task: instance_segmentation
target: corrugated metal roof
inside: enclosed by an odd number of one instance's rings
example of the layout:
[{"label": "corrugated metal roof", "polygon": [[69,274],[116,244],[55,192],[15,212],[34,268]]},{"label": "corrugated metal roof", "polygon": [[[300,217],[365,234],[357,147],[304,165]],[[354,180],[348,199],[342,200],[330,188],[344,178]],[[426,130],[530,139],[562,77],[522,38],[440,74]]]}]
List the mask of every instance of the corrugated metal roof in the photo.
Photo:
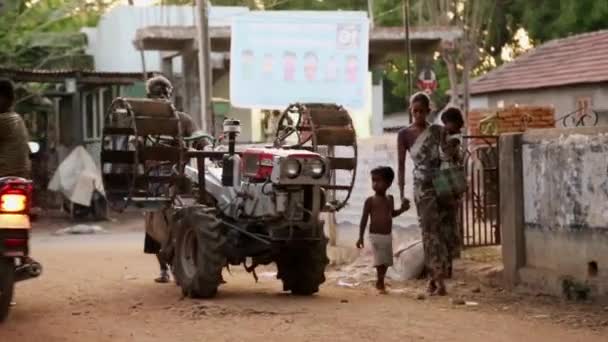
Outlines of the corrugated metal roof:
[{"label": "corrugated metal roof", "polygon": [[[0,77],[7,77],[14,81],[31,82],[48,82],[53,83],[58,82],[62,82],[67,78],[76,78],[80,83],[115,84],[131,84],[145,79],[143,73],[100,72],[85,70],[70,70],[66,69],[60,70],[32,69],[20,69],[0,67]],[[148,77],[154,75],[154,73],[148,73]]]},{"label": "corrugated metal roof", "polygon": [[470,91],[471,95],[507,91],[533,89],[579,84],[608,82],[608,29],[595,32],[573,36],[548,42],[536,48],[511,62],[504,65],[472,81]]}]

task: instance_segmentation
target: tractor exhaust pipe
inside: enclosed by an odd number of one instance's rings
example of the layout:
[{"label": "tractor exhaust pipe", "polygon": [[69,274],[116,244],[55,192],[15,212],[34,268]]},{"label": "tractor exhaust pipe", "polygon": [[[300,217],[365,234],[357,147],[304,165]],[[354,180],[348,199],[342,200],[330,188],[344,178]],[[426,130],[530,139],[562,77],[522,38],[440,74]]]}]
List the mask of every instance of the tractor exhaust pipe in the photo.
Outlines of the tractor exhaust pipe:
[{"label": "tractor exhaust pipe", "polygon": [[232,119],[226,119],[223,124],[224,130],[224,136],[228,138],[228,144],[229,150],[228,155],[223,156],[222,185],[225,186],[232,187],[240,185],[240,157],[235,153],[236,138],[241,130],[240,121]]}]

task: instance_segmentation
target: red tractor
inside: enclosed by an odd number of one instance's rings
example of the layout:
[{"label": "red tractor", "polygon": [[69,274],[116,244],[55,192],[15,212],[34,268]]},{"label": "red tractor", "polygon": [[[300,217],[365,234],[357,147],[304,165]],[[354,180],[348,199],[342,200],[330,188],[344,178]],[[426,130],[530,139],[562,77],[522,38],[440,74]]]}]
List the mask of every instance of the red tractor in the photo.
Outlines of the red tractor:
[{"label": "red tractor", "polygon": [[[171,265],[177,282],[186,296],[212,298],[223,281],[221,270],[229,265],[244,265],[249,272],[255,272],[255,266],[276,263],[278,269],[277,278],[282,279],[284,290],[300,295],[312,295],[325,280],[324,272],[328,261],[326,253],[327,242],[321,212],[339,210],[346,204],[353,187],[357,162],[355,130],[348,112],[337,105],[315,104],[293,105],[285,110],[279,123],[274,146],[249,148],[236,152],[236,138],[240,131],[240,122],[233,120],[224,121],[224,136],[229,145],[221,151],[214,145],[199,151],[188,146],[189,140],[180,136],[181,127],[171,103],[159,100],[119,98],[115,100],[105,122],[101,159],[105,188],[111,206],[120,210],[131,204],[155,210],[167,210],[172,213],[168,224],[151,227],[147,233],[161,244],[163,256]],[[338,147],[342,149],[347,156],[336,157]]]}]

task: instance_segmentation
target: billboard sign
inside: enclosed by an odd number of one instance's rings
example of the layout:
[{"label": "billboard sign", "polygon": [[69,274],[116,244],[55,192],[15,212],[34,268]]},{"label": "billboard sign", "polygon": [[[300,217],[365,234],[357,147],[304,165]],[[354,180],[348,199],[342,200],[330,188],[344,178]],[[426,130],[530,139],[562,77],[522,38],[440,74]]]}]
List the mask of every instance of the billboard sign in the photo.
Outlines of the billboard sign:
[{"label": "billboard sign", "polygon": [[247,108],[282,109],[292,102],[308,102],[335,103],[354,110],[364,108],[368,66],[368,55],[369,23],[365,12],[327,12],[271,11],[269,12],[254,12],[234,17],[232,25],[230,65],[230,97],[233,106]]}]

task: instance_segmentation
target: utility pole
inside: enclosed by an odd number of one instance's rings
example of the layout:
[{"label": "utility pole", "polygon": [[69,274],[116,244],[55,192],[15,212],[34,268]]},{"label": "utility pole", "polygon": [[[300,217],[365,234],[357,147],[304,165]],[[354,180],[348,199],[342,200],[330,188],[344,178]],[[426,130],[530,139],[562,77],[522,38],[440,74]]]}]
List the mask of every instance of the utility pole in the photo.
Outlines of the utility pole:
[{"label": "utility pole", "polygon": [[198,51],[198,62],[200,90],[201,127],[203,131],[215,135],[215,129],[213,111],[211,104],[211,83],[210,49],[211,51],[210,43],[208,19],[208,0],[196,0],[196,11],[198,14],[197,29]]},{"label": "utility pole", "polygon": [[[407,94],[406,101],[407,107],[409,110],[409,97],[411,97],[413,91],[412,82],[411,57],[411,53],[410,30],[410,5],[409,0],[403,0],[402,3],[403,14],[404,20],[403,20],[405,35],[405,51],[406,59],[407,81],[407,89],[406,87]],[[412,117],[410,113],[409,118],[409,122],[412,123]]]},{"label": "utility pole", "polygon": [[368,9],[368,13],[370,24],[370,28],[374,29],[374,13],[373,4],[373,0],[367,0]]}]

